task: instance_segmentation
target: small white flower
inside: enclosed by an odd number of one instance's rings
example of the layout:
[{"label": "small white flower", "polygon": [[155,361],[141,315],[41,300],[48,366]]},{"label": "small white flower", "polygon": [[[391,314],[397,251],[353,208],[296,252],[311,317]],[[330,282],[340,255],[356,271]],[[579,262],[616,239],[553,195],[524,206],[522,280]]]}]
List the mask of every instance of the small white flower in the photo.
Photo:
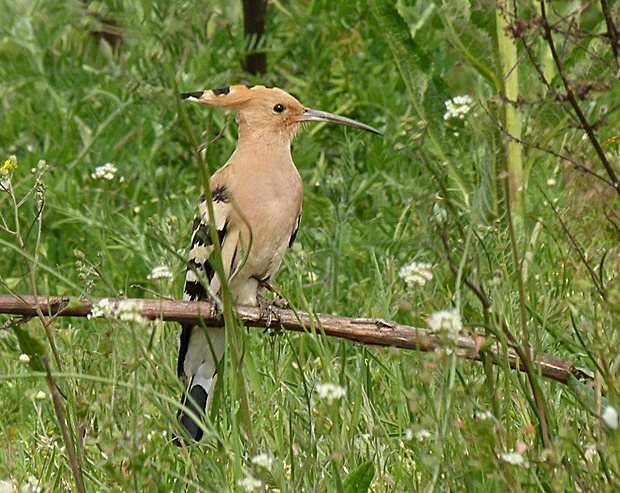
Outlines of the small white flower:
[{"label": "small white flower", "polygon": [[411,428],[407,428],[405,431],[405,439],[409,441],[413,440],[414,434],[413,435],[413,431]]},{"label": "small white flower", "polygon": [[245,479],[237,481],[237,485],[242,488],[247,492],[252,492],[257,490],[262,487],[263,484],[262,481],[251,476],[247,476]]},{"label": "small white flower", "polygon": [[316,385],[316,391],[320,399],[325,400],[328,404],[332,404],[334,401],[339,400],[346,396],[346,389],[339,385],[327,382],[328,383],[320,383]]},{"label": "small white flower", "polygon": [[88,319],[99,318],[112,318],[115,310],[115,306],[108,298],[103,298],[98,302],[93,305],[91,312],[87,317]]},{"label": "small white flower", "polygon": [[597,454],[597,450],[595,445],[587,445],[585,449],[584,456],[586,460],[586,461],[591,462],[593,461],[596,454]]},{"label": "small white flower", "polygon": [[474,418],[482,421],[489,420],[493,418],[493,414],[489,411],[483,411],[485,412],[477,411],[474,414]]},{"label": "small white flower", "polygon": [[399,275],[406,283],[411,290],[416,285],[424,286],[429,281],[433,279],[432,266],[430,263],[412,262],[400,268]]},{"label": "small white flower", "polygon": [[443,117],[446,121],[453,118],[457,118],[463,120],[466,114],[469,113],[472,108],[474,103],[472,98],[466,94],[462,96],[457,96],[449,100],[445,101],[446,110],[447,110]]},{"label": "small white flower", "polygon": [[19,489],[19,493],[40,493],[43,489],[43,487],[40,480],[33,475],[29,475],[25,482],[20,485]]},{"label": "small white flower", "polygon": [[446,209],[442,207],[439,203],[435,203],[432,208],[433,216],[434,221],[438,224],[444,224],[447,219],[447,213]]},{"label": "small white flower", "polygon": [[102,179],[110,181],[114,179],[117,169],[112,163],[107,163],[104,165],[96,168],[94,172],[91,175],[92,178],[98,180]]},{"label": "small white flower", "polygon": [[43,400],[47,398],[47,394],[43,391],[39,391],[35,396],[35,399],[38,400]]},{"label": "small white flower", "polygon": [[149,320],[140,314],[143,306],[141,303],[133,300],[122,300],[118,302],[118,305],[106,298],[93,305],[91,312],[88,316],[87,319],[100,318],[115,318],[124,321],[136,322],[142,324],[146,324]]},{"label": "small white flower", "polygon": [[513,452],[503,453],[500,456],[501,460],[512,465],[518,466],[522,466],[526,468],[530,466],[528,462],[521,453],[514,451]]},{"label": "small white flower", "polygon": [[273,463],[273,458],[268,455],[265,453],[261,453],[251,458],[252,465],[253,464],[263,468],[267,470],[270,470]]},{"label": "small white flower", "polygon": [[354,437],[354,443],[355,449],[357,449],[371,445],[371,439],[372,437],[370,433],[366,433],[362,434],[359,434]]},{"label": "small white flower", "polygon": [[16,490],[16,484],[14,480],[12,479],[9,479],[5,480],[0,480],[0,493],[14,493]]},{"label": "small white flower", "polygon": [[601,415],[603,421],[609,429],[617,430],[619,425],[618,417],[618,413],[616,409],[612,406],[608,406],[603,410],[602,417]]},{"label": "small white flower", "polygon": [[155,267],[147,277],[147,279],[151,280],[160,279],[172,279],[173,275],[169,267],[165,265],[160,265],[162,266]]},{"label": "small white flower", "polygon": [[416,439],[421,442],[431,437],[431,433],[428,430],[424,429],[420,429],[415,435]]},{"label": "small white flower", "polygon": [[438,332],[445,333],[449,338],[454,339],[458,338],[460,332],[463,328],[460,315],[456,309],[445,310],[432,313],[429,318],[426,319],[427,324],[432,332]]},{"label": "small white flower", "polygon": [[547,180],[547,185],[550,186],[554,186],[556,184],[556,180],[552,178],[551,178]]},{"label": "small white flower", "polygon": [[19,362],[23,364],[27,364],[30,362],[30,358],[28,354],[21,354],[19,357]]},{"label": "small white flower", "polygon": [[121,300],[118,305],[115,315],[117,318],[123,321],[130,321],[145,324],[148,320],[140,314],[143,305],[140,303],[133,300]]}]

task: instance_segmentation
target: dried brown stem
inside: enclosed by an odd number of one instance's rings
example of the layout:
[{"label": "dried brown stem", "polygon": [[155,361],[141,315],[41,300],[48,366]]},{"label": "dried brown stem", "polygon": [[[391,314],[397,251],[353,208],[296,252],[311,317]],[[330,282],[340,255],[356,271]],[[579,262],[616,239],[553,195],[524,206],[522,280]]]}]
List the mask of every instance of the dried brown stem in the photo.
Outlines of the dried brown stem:
[{"label": "dried brown stem", "polygon": [[[428,352],[432,352],[443,347],[438,337],[426,330],[380,319],[354,318],[289,310],[274,309],[271,319],[276,321],[275,325],[279,328],[298,332],[315,333],[352,340],[360,344],[400,348]],[[179,322],[183,324],[204,324],[208,326],[224,326],[222,314],[212,314],[213,306],[210,302],[190,302],[186,301],[133,299],[141,307],[139,313],[147,319]],[[66,297],[40,297],[38,306],[32,296],[14,297],[10,295],[0,295],[0,313],[27,316],[36,315],[37,309],[50,316],[86,317],[91,314],[92,307],[101,299],[86,300]],[[567,384],[570,375],[581,380],[589,378],[571,363],[551,355],[544,354],[533,360],[530,369],[560,383]],[[485,341],[483,336],[470,337],[462,335],[456,340],[458,357],[474,361],[482,361],[479,349]],[[268,328],[269,316],[256,307],[240,306],[236,310],[239,318],[246,327]],[[501,363],[502,349],[497,342],[484,349],[496,365]],[[524,367],[515,348],[509,347],[508,351],[510,368],[524,371]],[[117,303],[122,300],[109,299],[109,303]]]},{"label": "dried brown stem", "polygon": [[600,2],[602,11],[605,18],[606,23],[607,27],[607,34],[613,52],[616,65],[618,70],[620,70],[620,35],[617,27],[613,19],[609,5],[607,0],[601,0]]},{"label": "dried brown stem", "polygon": [[607,173],[613,186],[620,197],[620,182],[613,167],[607,158],[596,136],[592,127],[583,113],[573,90],[573,85],[566,75],[563,62],[557,50],[553,38],[551,26],[547,18],[545,1],[541,0],[540,4],[541,18],[543,21],[544,36],[550,48],[551,54],[566,91],[566,97],[579,121],[587,135],[595,151]]},{"label": "dried brown stem", "polygon": [[[522,272],[522,262],[519,255],[515,230],[511,200],[507,189],[506,193],[507,199],[507,217],[511,249],[515,265],[519,291],[519,301],[521,328],[523,342],[523,346],[515,346],[518,355],[522,360],[524,366],[524,370],[528,378],[533,395],[539,418],[543,444],[546,449],[551,449],[551,439],[549,433],[548,420],[544,398],[533,368],[531,356],[531,346],[529,340],[529,333],[527,324],[525,287]],[[512,335],[510,331],[506,327],[504,331],[507,337]]]}]

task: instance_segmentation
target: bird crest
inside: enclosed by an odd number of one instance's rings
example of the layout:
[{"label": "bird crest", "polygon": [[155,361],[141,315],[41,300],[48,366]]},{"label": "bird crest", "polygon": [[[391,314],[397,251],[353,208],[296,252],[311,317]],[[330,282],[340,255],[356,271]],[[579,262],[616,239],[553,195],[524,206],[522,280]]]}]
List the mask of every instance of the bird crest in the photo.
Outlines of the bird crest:
[{"label": "bird crest", "polygon": [[188,100],[198,102],[210,106],[227,108],[235,110],[241,109],[249,102],[254,100],[258,101],[273,102],[274,106],[279,103],[283,105],[293,105],[298,107],[303,110],[303,106],[292,96],[279,88],[270,88],[260,85],[233,85],[216,89],[185,93],[182,94],[182,98]]},{"label": "bird crest", "polygon": [[354,127],[377,134],[382,135],[380,131],[355,120],[326,112],[305,107],[296,99],[286,92],[278,88],[269,88],[264,86],[235,85],[217,89],[202,91],[183,93],[182,98],[210,106],[226,108],[238,112],[237,120],[241,127],[251,128],[260,133],[263,128],[276,135],[282,133],[288,136],[288,143],[304,122],[329,122]]}]

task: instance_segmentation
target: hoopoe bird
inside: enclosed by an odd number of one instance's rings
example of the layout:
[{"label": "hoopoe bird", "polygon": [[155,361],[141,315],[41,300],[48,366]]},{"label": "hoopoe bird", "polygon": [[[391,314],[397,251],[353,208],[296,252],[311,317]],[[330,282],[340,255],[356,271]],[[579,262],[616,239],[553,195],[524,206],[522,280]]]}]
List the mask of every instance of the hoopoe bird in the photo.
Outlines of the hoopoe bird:
[{"label": "hoopoe bird", "polygon": [[[184,289],[184,300],[216,300],[221,294],[222,283],[208,259],[212,250],[210,223],[218,230],[224,273],[236,304],[258,306],[259,292],[267,286],[279,270],[285,253],[295,240],[301,219],[303,183],[291,156],[291,141],[305,122],[328,122],[351,126],[381,135],[377,129],[351,119],[304,107],[293,97],[281,89],[258,86],[237,85],[223,88],[182,94],[182,98],[210,106],[236,111],[239,130],[237,147],[226,164],[212,175],[210,182],[214,218],[210,218],[207,203],[203,195],[194,224]],[[191,413],[179,412],[179,421],[189,437],[198,442],[203,433],[196,419],[204,414],[210,406],[217,377],[218,365],[225,351],[225,328],[183,325],[178,360],[178,375],[187,388],[181,402]]]}]

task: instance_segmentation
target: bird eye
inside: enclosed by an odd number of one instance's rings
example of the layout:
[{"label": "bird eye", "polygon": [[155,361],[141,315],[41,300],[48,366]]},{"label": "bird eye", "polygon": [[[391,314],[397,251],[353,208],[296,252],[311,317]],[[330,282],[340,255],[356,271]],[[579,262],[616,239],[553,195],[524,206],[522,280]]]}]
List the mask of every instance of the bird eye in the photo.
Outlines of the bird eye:
[{"label": "bird eye", "polygon": [[276,113],[282,113],[285,109],[285,107],[281,104],[276,104],[273,109]]}]

